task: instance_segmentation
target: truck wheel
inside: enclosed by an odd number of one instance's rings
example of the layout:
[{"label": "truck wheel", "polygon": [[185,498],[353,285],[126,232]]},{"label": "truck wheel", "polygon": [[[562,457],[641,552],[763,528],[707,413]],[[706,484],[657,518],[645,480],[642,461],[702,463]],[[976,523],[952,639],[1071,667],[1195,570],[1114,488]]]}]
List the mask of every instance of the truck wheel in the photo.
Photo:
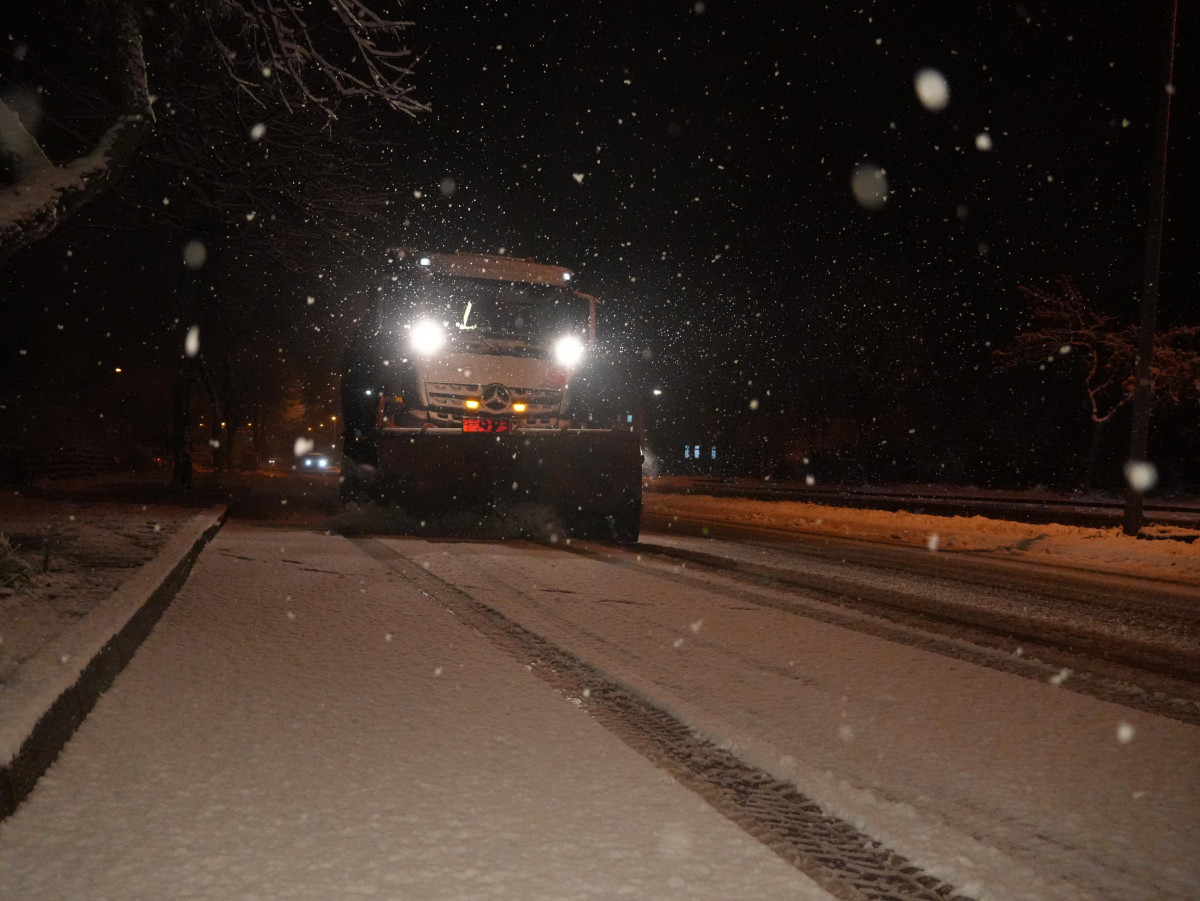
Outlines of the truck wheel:
[{"label": "truck wheel", "polygon": [[362,464],[355,463],[347,459],[343,463],[339,492],[341,501],[345,504],[352,504],[364,505],[372,499],[372,494],[370,481],[364,477]]},{"label": "truck wheel", "polygon": [[609,532],[606,538],[624,544],[636,543],[640,532],[640,518],[642,503],[640,484],[636,490],[627,490],[622,493],[621,503],[607,519],[609,527]]},{"label": "truck wheel", "polygon": [[622,544],[632,544],[637,542],[640,531],[640,510],[635,511],[624,511],[613,518],[613,539]]}]

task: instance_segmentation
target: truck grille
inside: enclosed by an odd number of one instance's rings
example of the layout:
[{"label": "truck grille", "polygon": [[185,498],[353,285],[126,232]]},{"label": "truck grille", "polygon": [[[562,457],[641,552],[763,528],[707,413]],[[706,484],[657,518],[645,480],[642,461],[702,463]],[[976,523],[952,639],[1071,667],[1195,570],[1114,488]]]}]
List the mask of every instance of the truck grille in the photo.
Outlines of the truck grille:
[{"label": "truck grille", "polygon": [[[444,426],[460,426],[465,410],[465,401],[469,398],[481,399],[484,385],[476,383],[459,383],[427,382],[426,387],[429,417],[434,424]],[[559,412],[563,397],[563,390],[551,388],[529,388],[508,386],[511,402],[528,404],[526,412],[521,418],[527,427],[556,428],[559,424]],[[512,413],[506,409],[503,413]]]}]

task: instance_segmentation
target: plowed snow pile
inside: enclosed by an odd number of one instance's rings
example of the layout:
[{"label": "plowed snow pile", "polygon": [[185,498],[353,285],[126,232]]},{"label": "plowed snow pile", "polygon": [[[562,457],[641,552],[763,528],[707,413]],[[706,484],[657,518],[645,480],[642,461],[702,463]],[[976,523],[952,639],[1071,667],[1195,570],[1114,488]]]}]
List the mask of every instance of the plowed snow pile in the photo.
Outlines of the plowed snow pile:
[{"label": "plowed snow pile", "polygon": [[837,507],[788,501],[765,501],[704,496],[646,493],[643,509],[653,516],[766,527],[810,535],[817,534],[857,540],[925,547],[936,553],[974,552],[1015,560],[1079,569],[1200,584],[1200,542],[1138,539],[1122,534],[1120,528],[1091,528],[1051,524],[1031,524],[981,517],[944,516]]}]

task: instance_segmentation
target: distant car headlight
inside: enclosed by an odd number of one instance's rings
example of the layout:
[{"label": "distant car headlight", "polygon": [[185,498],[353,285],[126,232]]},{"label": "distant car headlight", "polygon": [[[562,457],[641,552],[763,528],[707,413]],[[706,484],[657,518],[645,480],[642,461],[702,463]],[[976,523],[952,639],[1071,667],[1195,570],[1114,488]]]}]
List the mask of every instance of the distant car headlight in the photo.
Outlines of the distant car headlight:
[{"label": "distant car headlight", "polygon": [[580,363],[584,354],[584,346],[582,341],[574,335],[568,335],[559,339],[554,346],[554,355],[557,362],[564,367],[574,367]]},{"label": "distant car headlight", "polygon": [[326,468],[328,464],[328,459],[323,458],[318,461],[318,466],[321,468]]},{"label": "distant car headlight", "polygon": [[422,356],[427,356],[435,353],[443,347],[446,341],[445,331],[439,323],[430,319],[425,319],[419,321],[412,326],[410,332],[410,344],[415,354]]}]

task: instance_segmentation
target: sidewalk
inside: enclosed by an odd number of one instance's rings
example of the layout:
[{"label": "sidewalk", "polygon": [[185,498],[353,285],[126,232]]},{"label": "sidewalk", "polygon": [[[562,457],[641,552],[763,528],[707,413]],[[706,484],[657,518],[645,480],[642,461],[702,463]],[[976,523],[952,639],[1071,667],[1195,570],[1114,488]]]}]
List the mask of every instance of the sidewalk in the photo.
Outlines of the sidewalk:
[{"label": "sidewalk", "polygon": [[341,536],[233,524],[221,531],[113,691],[104,696],[33,798],[0,828],[0,896],[44,899],[287,898],[519,899],[523,901],[577,899],[830,899],[824,891],[630,748],[421,590],[401,580]]},{"label": "sidewalk", "polygon": [[[0,819],[10,815],[27,795],[108,686],[133,655],[187,577],[196,556],[225,521],[226,507],[216,506],[196,515],[181,508],[167,513],[173,535],[164,543],[143,540],[143,552],[131,558],[127,550],[117,561],[150,558],[138,568],[97,572],[97,548],[119,554],[112,535],[90,522],[78,548],[71,548],[73,573],[58,572],[16,599],[28,606],[49,608],[53,600],[68,603],[69,622],[49,609],[35,610],[24,623],[0,622],[0,635],[12,647],[29,648],[28,655],[10,659],[0,682]],[[108,511],[111,531],[129,527],[121,518],[145,519],[145,509],[132,505],[119,512]],[[76,508],[76,516],[87,520],[89,509]]]}]

